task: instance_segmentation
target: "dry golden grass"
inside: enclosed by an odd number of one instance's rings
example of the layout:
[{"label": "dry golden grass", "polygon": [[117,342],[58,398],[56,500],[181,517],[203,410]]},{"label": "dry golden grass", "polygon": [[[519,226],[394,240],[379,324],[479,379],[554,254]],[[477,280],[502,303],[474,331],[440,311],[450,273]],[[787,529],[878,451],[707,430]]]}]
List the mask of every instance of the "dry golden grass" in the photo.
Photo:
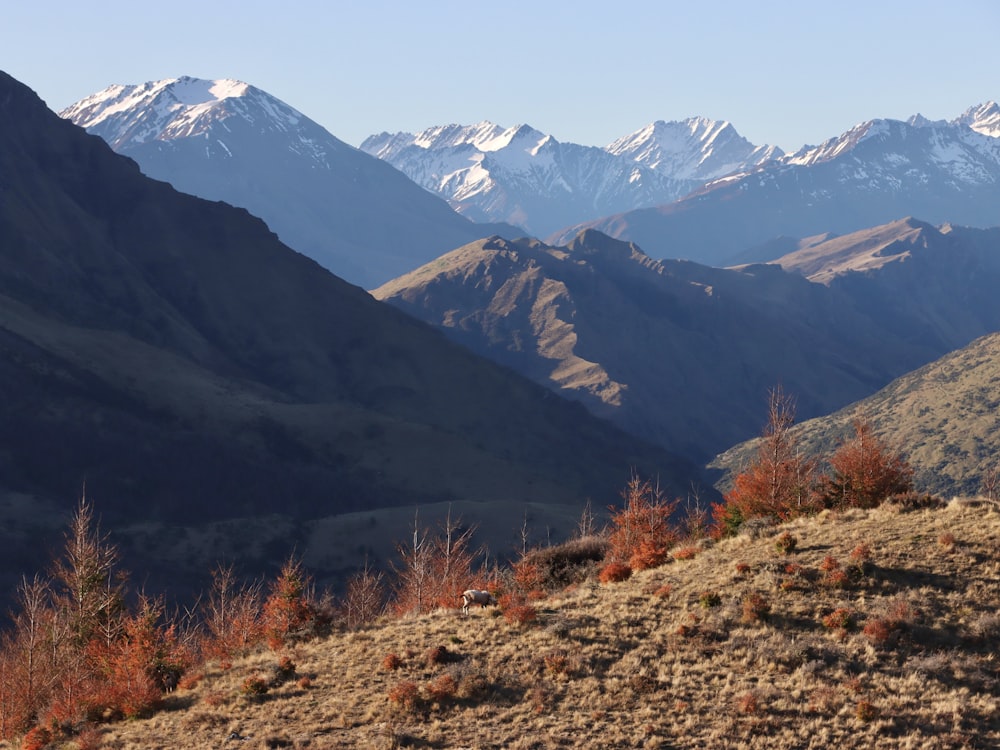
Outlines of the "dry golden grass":
[{"label": "dry golden grass", "polygon": [[[1000,629],[1000,514],[976,503],[953,501],[946,509],[905,512],[890,508],[823,515],[708,545],[696,554],[614,584],[586,583],[537,603],[538,619],[522,625],[511,624],[495,610],[440,611],[424,617],[385,621],[376,627],[294,647],[286,654],[260,653],[225,669],[210,663],[193,686],[170,695],[166,710],[149,719],[103,726],[102,746],[108,748],[425,748],[981,748],[1000,746],[997,640]],[[776,541],[782,531],[795,537],[794,551],[781,552]],[[290,656],[294,670],[278,674],[280,656]],[[270,685],[262,695],[243,687],[249,683]]]}]

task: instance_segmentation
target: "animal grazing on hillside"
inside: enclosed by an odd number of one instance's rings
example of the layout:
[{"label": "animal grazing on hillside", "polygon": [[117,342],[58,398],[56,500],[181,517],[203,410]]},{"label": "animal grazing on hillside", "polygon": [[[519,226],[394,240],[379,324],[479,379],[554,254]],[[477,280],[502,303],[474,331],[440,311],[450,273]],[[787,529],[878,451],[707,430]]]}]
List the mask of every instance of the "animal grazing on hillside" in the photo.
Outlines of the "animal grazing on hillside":
[{"label": "animal grazing on hillside", "polygon": [[479,604],[484,608],[491,604],[496,606],[497,600],[493,595],[486,591],[482,590],[471,589],[463,592],[461,596],[463,601],[462,611],[467,616],[469,613],[469,608],[471,604]]}]

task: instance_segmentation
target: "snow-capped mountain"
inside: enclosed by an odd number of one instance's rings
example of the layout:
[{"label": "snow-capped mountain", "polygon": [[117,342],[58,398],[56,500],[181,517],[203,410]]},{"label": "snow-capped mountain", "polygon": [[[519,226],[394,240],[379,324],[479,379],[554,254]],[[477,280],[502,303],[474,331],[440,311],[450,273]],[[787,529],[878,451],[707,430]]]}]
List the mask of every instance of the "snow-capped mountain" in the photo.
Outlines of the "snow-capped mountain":
[{"label": "snow-capped mountain", "polygon": [[471,126],[451,125],[431,128],[420,133],[384,133],[367,138],[359,148],[394,165],[420,185],[447,199],[456,210],[477,221],[503,221],[516,224],[536,235],[545,235],[565,226],[599,216],[676,200],[710,179],[781,156],[781,151],[772,147],[755,147],[736,133],[729,123],[696,118],[680,123],[657,122],[602,149],[561,142],[526,125],[507,128],[486,121]]},{"label": "snow-capped mountain", "polygon": [[147,175],[165,181],[188,193],[241,206],[265,220],[284,242],[349,281],[370,288],[426,262],[455,247],[496,231],[495,227],[479,227],[452,211],[444,201],[427,193],[390,166],[341,141],[294,108],[252,85],[236,80],[206,80],[184,77],[133,85],[115,85],[78,102],[59,114],[106,140],[118,152],[133,158]]},{"label": "snow-capped mountain", "polygon": [[392,164],[424,188],[447,199],[455,210],[476,221],[501,221],[515,224],[532,234],[541,235],[579,221],[640,206],[654,205],[686,192],[686,184],[633,161],[617,157],[600,148],[563,143],[526,125],[506,128],[486,121],[470,126],[450,125],[428,129],[418,134],[384,133],[367,138],[359,148]]},{"label": "snow-capped mountain", "polygon": [[685,258],[714,265],[772,259],[765,244],[779,237],[805,237],[830,232],[841,234],[915,215],[936,224],[949,222],[977,227],[1000,226],[1000,108],[991,102],[970,109],[952,121],[931,121],[918,116],[906,121],[883,119],[864,122],[837,137],[749,169],[719,178],[680,200],[650,209],[639,209],[576,226],[550,236],[549,241],[557,244],[567,242],[583,228],[594,228],[618,238],[636,242],[655,258]]},{"label": "snow-capped mountain", "polygon": [[783,156],[783,150],[774,146],[755,146],[740,135],[730,123],[698,117],[679,121],[657,121],[629,135],[615,141],[605,149],[610,153],[626,157],[675,179],[690,181],[693,187],[734,172],[756,166]]}]

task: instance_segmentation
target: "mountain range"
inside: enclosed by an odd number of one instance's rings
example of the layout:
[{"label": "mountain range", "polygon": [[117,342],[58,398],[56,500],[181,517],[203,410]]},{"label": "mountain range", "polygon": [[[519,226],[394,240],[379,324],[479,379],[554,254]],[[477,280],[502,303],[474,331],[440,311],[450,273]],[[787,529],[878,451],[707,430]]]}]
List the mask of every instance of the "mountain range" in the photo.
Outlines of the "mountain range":
[{"label": "mountain range", "polygon": [[[569,506],[576,515],[588,498],[615,498],[632,470],[655,476],[681,494],[699,479],[692,466],[626,434],[544,389],[461,348],[424,324],[385,305],[288,247],[247,211],[185,194],[141,174],[135,163],[48,109],[31,90],[0,73],[0,375],[5,397],[0,404],[2,489],[33,507],[71,508],[82,491],[95,502],[110,529],[141,528],[130,549],[139,556],[155,546],[174,554],[156,569],[176,585],[197,558],[227,549],[222,537],[239,540],[231,550],[243,563],[284,557],[297,541],[308,546],[316,520],[355,511],[374,523],[378,510],[395,507],[412,519],[414,506],[457,502],[506,505],[519,519],[526,504]],[[38,530],[19,516],[5,526],[4,555],[38,548]],[[216,526],[196,555],[191,530],[253,518],[256,526]],[[360,563],[365,536],[354,534],[351,564]],[[262,544],[277,528],[285,532],[275,545]]]},{"label": "mountain range", "polygon": [[721,269],[684,261],[655,261],[636,246],[588,229],[559,248],[531,239],[511,241],[496,237],[472,243],[373,291],[375,296],[437,326],[464,345],[580,401],[630,431],[701,462],[758,432],[766,421],[767,391],[779,384],[796,396],[801,418],[823,415],[867,396],[899,376],[1000,327],[1000,229],[980,230],[949,226],[939,228],[910,218],[842,237],[801,241],[803,248],[772,263]]},{"label": "mountain range", "polygon": [[991,102],[971,108],[953,121],[930,121],[917,115],[908,121],[871,120],[821,144],[712,181],[679,200],[656,207],[642,208],[586,222],[548,236],[552,244],[568,243],[582,228],[594,228],[616,238],[634,241],[656,258],[684,258],[716,266],[769,260],[768,243],[782,237],[802,237],[830,232],[843,234],[890,222],[904,216],[916,216],[935,225],[948,222],[978,227],[1000,225],[1000,104]]},{"label": "mountain range", "polygon": [[352,282],[371,289],[464,244],[494,234],[510,238],[531,234],[554,246],[567,245],[584,227],[636,243],[652,258],[681,258],[716,266],[773,260],[773,242],[828,233],[845,234],[914,215],[929,223],[987,227],[1000,224],[1000,105],[992,101],[972,107],[951,121],[931,121],[917,115],[906,121],[870,120],[817,146],[806,146],[792,154],[746,141],[729,122],[694,117],[678,122],[657,121],[602,148],[561,142],[526,125],[506,128],[490,123],[433,127],[418,134],[384,133],[367,138],[359,150],[346,145],[293,108],[259,89],[238,81],[179,78],[131,86],[112,86],[65,109],[61,114],[107,140],[115,150],[134,158],[146,173],[196,195],[241,206],[264,219],[283,241]]},{"label": "mountain range", "polygon": [[603,148],[562,142],[525,124],[507,129],[488,121],[469,126],[453,125],[430,128],[418,134],[401,132],[372,135],[359,148],[392,164],[428,190],[446,199],[459,212],[479,222],[499,221],[517,225],[533,236],[543,237],[562,228],[598,217],[644,206],[653,206],[674,201],[710,180],[738,170],[751,168],[783,154],[777,147],[755,147],[736,132],[731,123],[693,117],[680,122],[658,121]]},{"label": "mountain range", "polygon": [[113,85],[72,105],[59,114],[107,141],[114,150],[135,160],[147,176],[168,182],[181,191],[239,206],[264,219],[282,241],[352,283],[371,288],[474,239],[510,229],[501,226],[479,227],[452,211],[444,201],[425,192],[388,165],[344,143],[296,109],[255,87],[236,80],[207,80],[184,77],[133,85]]}]

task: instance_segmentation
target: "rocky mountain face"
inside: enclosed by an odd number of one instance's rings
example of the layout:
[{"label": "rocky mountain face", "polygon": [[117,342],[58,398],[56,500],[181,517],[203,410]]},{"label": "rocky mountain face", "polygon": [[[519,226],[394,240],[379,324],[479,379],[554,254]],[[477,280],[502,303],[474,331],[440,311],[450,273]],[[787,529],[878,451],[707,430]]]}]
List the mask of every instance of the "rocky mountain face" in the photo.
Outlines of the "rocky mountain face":
[{"label": "rocky mountain face", "polygon": [[67,108],[59,114],[107,141],[118,152],[135,160],[145,174],[194,195],[239,206],[264,219],[282,241],[347,280],[368,289],[418,266],[450,249],[503,228],[478,226],[453,212],[444,201],[427,193],[388,165],[340,141],[302,113],[258,88],[233,80],[204,80],[185,77],[127,86],[114,85]]},{"label": "rocky mountain face", "polygon": [[1000,225],[1000,107],[992,102],[973,108],[951,122],[933,122],[917,117],[909,121],[871,120],[825,143],[707,183],[704,187],[673,203],[630,211],[573,227],[548,237],[553,245],[568,242],[583,228],[593,228],[620,239],[634,241],[655,258],[683,258],[713,265],[772,260],[757,247],[780,237],[802,237],[828,232],[843,234],[893,221],[903,216],[916,216],[935,224],[948,222],[977,227]]},{"label": "rocky mountain face", "polygon": [[[286,556],[296,544],[306,553],[314,520],[349,512],[373,514],[387,507],[402,508],[412,520],[414,506],[439,502],[567,504],[581,508],[587,498],[615,498],[633,468],[684,491],[696,478],[690,466],[627,435],[546,390],[459,347],[427,326],[385,305],[286,246],[245,210],[191,196],[141,174],[133,161],[114,154],[104,141],[57,117],[27,87],[0,73],[0,380],[5,390],[0,406],[0,489],[31,499],[25,507],[71,508],[84,488],[110,529],[149,524],[189,530],[251,517],[260,521],[257,531],[228,527],[240,540],[232,552],[239,561]],[[175,557],[158,568],[180,578],[195,555],[194,543],[146,530]],[[30,523],[17,516],[3,527],[26,530],[19,542],[4,543],[5,556],[20,543],[33,546]],[[281,528],[288,534],[267,547],[258,535]],[[204,533],[202,551],[221,548],[219,535]],[[351,546],[345,565],[359,561],[364,550]],[[153,545],[135,542],[136,555]],[[15,513],[9,500],[0,510]]]},{"label": "rocky mountain face", "polygon": [[603,148],[561,142],[526,125],[506,129],[487,121],[469,126],[453,125],[431,128],[420,133],[383,133],[367,138],[359,148],[390,163],[426,189],[446,199],[459,212],[476,221],[500,221],[515,224],[534,236],[545,236],[561,228],[604,215],[676,200],[709,180],[736,170],[747,169],[782,154],[775,147],[756,147],[741,137],[729,123],[696,118],[678,122],[656,122]]},{"label": "rocky mountain face", "polygon": [[[830,456],[842,440],[852,437],[852,420],[860,414],[871,421],[874,434],[903,455],[914,469],[914,485],[922,491],[951,496],[974,496],[983,491],[984,480],[991,474],[1000,477],[1000,432],[996,428],[997,408],[1000,404],[1000,333],[991,333],[914,371],[899,377],[873,395],[834,413],[804,421],[795,428],[803,451],[811,455]],[[736,445],[715,458],[710,466],[723,472],[722,485],[744,464],[755,448],[753,441]],[[1000,491],[998,483],[993,493]]]},{"label": "rocky mountain face", "polygon": [[[793,254],[775,264],[719,269],[683,261],[654,261],[637,247],[588,230],[561,248],[530,240],[509,241],[496,238],[475,242],[374,291],[375,296],[440,327],[457,341],[581,402],[630,431],[702,461],[736,442],[757,435],[766,420],[767,391],[779,383],[796,398],[802,418],[825,414],[868,395],[900,375],[1000,327],[1000,303],[993,291],[1000,282],[1000,230],[938,229],[914,220],[906,220],[800,251],[825,253],[826,261]],[[841,270],[833,279],[823,269],[812,275],[802,272],[833,265]],[[875,256],[883,261],[877,265],[845,260]]]}]

